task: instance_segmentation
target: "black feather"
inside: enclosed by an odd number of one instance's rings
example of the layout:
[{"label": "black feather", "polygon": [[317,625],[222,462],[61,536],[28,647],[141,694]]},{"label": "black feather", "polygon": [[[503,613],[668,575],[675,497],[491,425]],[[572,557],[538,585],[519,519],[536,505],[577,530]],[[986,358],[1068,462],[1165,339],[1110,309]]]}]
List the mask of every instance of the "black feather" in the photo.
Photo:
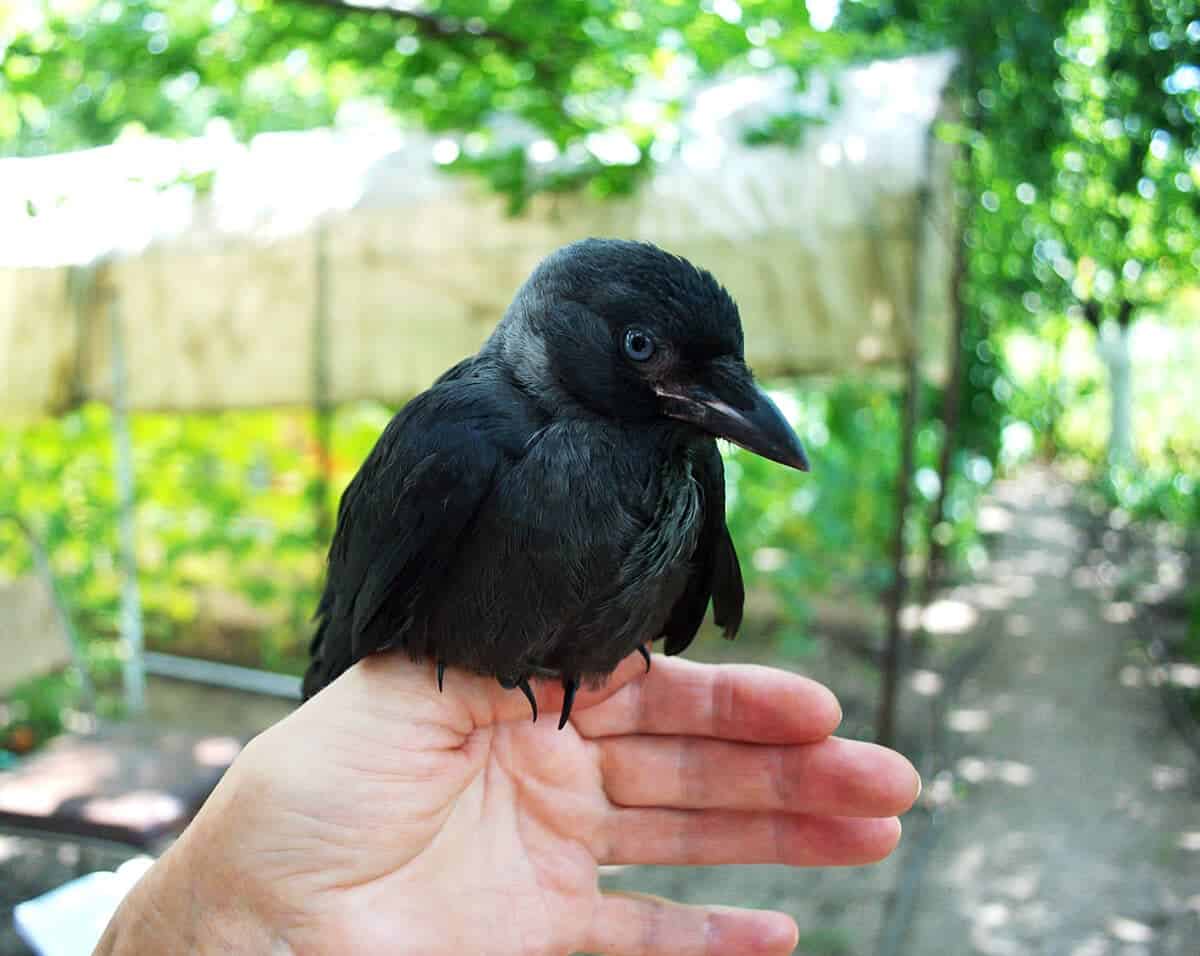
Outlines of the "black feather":
[{"label": "black feather", "polygon": [[[366,655],[396,646],[413,657],[451,666],[490,675],[528,695],[528,678],[554,676],[562,680],[570,701],[579,682],[600,682],[627,655],[661,636],[668,654],[679,653],[691,643],[712,600],[717,622],[731,638],[740,624],[744,597],[740,566],[724,520],[724,473],[713,435],[695,409],[664,406],[679,389],[732,396],[713,407],[744,417],[755,400],[735,304],[709,274],[650,245],[591,239],[559,251],[535,270],[480,353],[456,365],[394,417],[342,497],[303,691],[306,699]],[[635,327],[656,344],[651,358],[637,362],[621,350],[628,329]]]}]

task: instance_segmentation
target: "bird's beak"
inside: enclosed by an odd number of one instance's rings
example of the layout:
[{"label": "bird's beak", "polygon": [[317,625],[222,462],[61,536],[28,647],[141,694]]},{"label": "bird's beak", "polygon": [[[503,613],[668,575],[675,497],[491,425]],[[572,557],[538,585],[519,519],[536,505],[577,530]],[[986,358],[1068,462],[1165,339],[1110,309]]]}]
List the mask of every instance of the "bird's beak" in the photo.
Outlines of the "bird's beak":
[{"label": "bird's beak", "polygon": [[721,362],[707,384],[664,384],[656,388],[666,415],[695,425],[715,436],[724,438],[755,454],[802,471],[809,471],[808,458],[799,438],[775,403],[756,385],[748,368],[742,362]]}]

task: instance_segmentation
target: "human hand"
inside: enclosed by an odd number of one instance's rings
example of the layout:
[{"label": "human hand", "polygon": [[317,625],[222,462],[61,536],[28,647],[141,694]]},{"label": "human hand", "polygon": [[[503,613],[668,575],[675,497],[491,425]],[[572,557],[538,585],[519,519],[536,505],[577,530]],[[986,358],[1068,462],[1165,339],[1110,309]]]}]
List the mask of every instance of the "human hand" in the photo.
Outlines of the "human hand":
[{"label": "human hand", "polygon": [[569,726],[555,730],[562,689],[541,681],[535,689],[543,718],[533,724],[525,698],[482,678],[451,670],[440,694],[432,671],[393,654],[364,660],[246,748],[194,822],[122,906],[98,952],[148,951],[132,923],[169,932],[187,932],[192,951],[309,953],[561,955],[581,950],[623,956],[677,956],[792,952],[798,933],[785,914],[680,904],[599,890],[599,864],[779,863],[797,866],[851,865],[877,861],[894,849],[901,831],[895,816],[909,809],[919,790],[917,774],[903,757],[882,747],[830,737],[842,717],[835,697],[818,683],[781,671],[758,667],[706,665],[656,656],[649,675],[636,655],[623,663],[604,688],[579,694]]}]

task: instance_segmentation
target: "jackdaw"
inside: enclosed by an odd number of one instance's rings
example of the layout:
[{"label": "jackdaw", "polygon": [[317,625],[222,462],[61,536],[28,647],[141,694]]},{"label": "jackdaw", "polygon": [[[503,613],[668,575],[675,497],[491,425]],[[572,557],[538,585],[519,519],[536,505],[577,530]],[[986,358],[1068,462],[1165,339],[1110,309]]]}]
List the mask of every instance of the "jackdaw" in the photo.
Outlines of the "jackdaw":
[{"label": "jackdaw", "polygon": [[679,654],[691,643],[712,601],[715,623],[732,639],[742,622],[744,591],[738,558],[725,521],[724,473],[716,437],[798,470],[809,469],[801,442],[770,397],[757,387],[745,360],[741,321],[734,301],[710,273],[648,243],[590,239],[560,249],[538,264],[481,350],[450,369],[394,416],[341,498],[303,691],[306,699],[365,656],[393,647],[436,664],[439,688],[447,666],[489,675],[524,693],[538,718],[530,677],[561,679],[565,696],[558,727],[566,725],[579,682],[600,683],[631,653],[659,639],[667,654]]}]

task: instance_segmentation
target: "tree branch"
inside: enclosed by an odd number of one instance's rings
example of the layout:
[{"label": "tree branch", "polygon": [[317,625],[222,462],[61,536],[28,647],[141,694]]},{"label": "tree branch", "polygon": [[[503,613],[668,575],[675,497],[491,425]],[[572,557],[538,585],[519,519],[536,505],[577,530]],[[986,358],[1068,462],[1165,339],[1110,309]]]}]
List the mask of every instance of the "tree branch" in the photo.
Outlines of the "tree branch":
[{"label": "tree branch", "polygon": [[290,2],[325,8],[345,14],[363,14],[382,13],[396,20],[409,22],[415,26],[416,32],[427,38],[435,40],[481,38],[490,39],[514,54],[521,55],[527,54],[528,46],[525,41],[508,33],[491,28],[481,21],[463,21],[456,18],[440,16],[414,8],[397,6],[385,0],[377,4],[367,3],[355,3],[350,0],[285,0]]}]

